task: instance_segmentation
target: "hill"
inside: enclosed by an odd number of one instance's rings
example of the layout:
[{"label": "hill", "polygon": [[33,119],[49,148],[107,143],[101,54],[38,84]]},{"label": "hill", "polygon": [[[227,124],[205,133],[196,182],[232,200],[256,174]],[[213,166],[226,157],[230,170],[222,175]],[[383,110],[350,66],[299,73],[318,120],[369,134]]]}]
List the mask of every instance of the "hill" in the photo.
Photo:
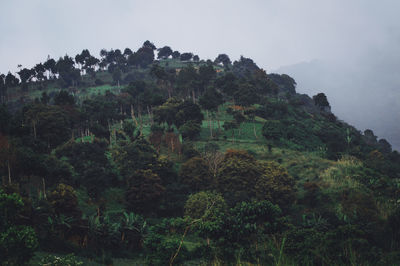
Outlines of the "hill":
[{"label": "hill", "polygon": [[84,264],[147,265],[239,265],[243,263],[262,265],[352,265],[356,264],[391,265],[399,261],[398,194],[400,175],[400,156],[385,139],[378,139],[371,130],[360,131],[336,117],[325,94],[320,92],[312,97],[297,93],[295,80],[286,74],[267,73],[256,65],[252,59],[243,57],[232,63],[228,55],[221,54],[214,60],[202,60],[191,53],[181,53],[166,46],[157,48],[147,40],[139,50],[102,50],[100,59],[94,58],[87,49],[74,57],[65,56],[56,61],[50,58],[31,69],[20,69],[19,78],[8,72],[0,81],[2,105],[0,111],[0,174],[2,181],[0,192],[0,260],[10,264],[52,264],[61,259],[65,265]]}]

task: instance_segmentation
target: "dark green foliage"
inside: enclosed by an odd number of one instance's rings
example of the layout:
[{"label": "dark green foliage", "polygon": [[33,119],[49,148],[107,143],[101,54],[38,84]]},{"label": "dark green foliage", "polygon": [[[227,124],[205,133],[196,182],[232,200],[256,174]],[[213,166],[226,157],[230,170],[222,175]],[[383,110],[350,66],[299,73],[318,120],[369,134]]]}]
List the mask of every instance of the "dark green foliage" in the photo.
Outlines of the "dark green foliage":
[{"label": "dark green foliage", "polygon": [[214,87],[210,87],[208,88],[207,88],[204,94],[200,97],[199,102],[200,106],[204,109],[211,111],[217,111],[219,106],[223,103],[223,99],[222,94],[220,94]]},{"label": "dark green foliage", "polygon": [[114,119],[118,119],[122,116],[118,112],[119,108],[118,104],[115,100],[115,96],[113,94],[109,94],[105,96],[98,96],[88,100],[85,100],[82,105],[82,111],[85,116],[87,120],[91,121],[93,123],[97,122],[104,127],[108,128],[109,121]]},{"label": "dark green foliage", "polygon": [[188,199],[185,204],[185,216],[186,216],[195,221],[198,220],[200,221],[200,227],[197,229],[202,230],[209,226],[226,213],[228,209],[224,199],[221,195],[216,193],[202,191],[195,194],[190,195]]},{"label": "dark green foliage", "polygon": [[109,129],[100,124],[96,123],[95,123],[91,125],[90,129],[91,133],[93,133],[95,137],[100,138],[102,138],[108,140],[110,137],[110,133]]},{"label": "dark green foliage", "polygon": [[124,121],[123,125],[123,129],[124,131],[130,139],[132,142],[137,137],[134,135],[136,127],[133,122],[128,121]]},{"label": "dark green foliage", "polygon": [[230,65],[231,63],[231,61],[228,55],[224,54],[219,54],[214,61],[214,62],[218,64],[222,63],[225,67]]},{"label": "dark green foliage", "polygon": [[255,71],[259,70],[258,66],[256,65],[252,59],[241,56],[239,61],[235,61],[233,64],[233,72],[237,75],[241,77],[251,77],[251,76]]},{"label": "dark green foliage", "polygon": [[156,164],[158,155],[156,153],[153,147],[143,138],[139,138],[133,142],[124,142],[120,143],[121,146],[115,147],[112,151],[113,160],[117,166],[120,173],[124,178],[127,178],[136,171],[143,169],[149,169]]},{"label": "dark green foliage", "polygon": [[282,91],[285,92],[287,92],[291,94],[295,94],[296,93],[295,88],[296,87],[296,83],[294,79],[288,75],[284,74],[281,75],[277,74],[269,74],[268,76],[272,81],[280,86]]},{"label": "dark green foliage", "polygon": [[138,170],[131,175],[127,178],[128,188],[126,195],[126,200],[128,208],[136,212],[143,213],[151,213],[158,204],[158,202],[161,198],[163,193],[164,193],[165,189],[162,185],[162,182],[159,176],[151,170],[147,169],[148,170]]},{"label": "dark green foliage", "polygon": [[235,101],[236,104],[243,106],[249,106],[257,102],[258,98],[255,90],[251,84],[250,84],[244,83],[246,84],[241,84],[238,89],[234,93],[233,97]]},{"label": "dark green foliage", "polygon": [[35,231],[29,226],[9,226],[5,232],[0,233],[0,259],[4,264],[9,265],[21,265],[28,262],[33,256],[34,252],[38,246],[38,242]]},{"label": "dark green foliage", "polygon": [[63,90],[61,90],[54,98],[54,104],[59,105],[71,105],[71,106],[75,104],[75,100],[72,94],[71,96],[67,91]]},{"label": "dark green foliage", "polygon": [[51,205],[54,209],[56,214],[60,216],[60,215],[64,215],[77,218],[79,219],[81,217],[81,213],[78,207],[78,200],[74,188],[68,185],[60,183],[49,195],[48,200]]},{"label": "dark green foliage", "polygon": [[320,108],[329,107],[330,107],[329,103],[325,94],[323,93],[318,93],[317,95],[313,96],[313,99],[315,103],[315,105],[319,106]]},{"label": "dark green foliage", "polygon": [[270,140],[274,141],[278,140],[284,136],[284,127],[282,123],[280,121],[276,120],[270,120],[263,124],[262,132],[263,136],[268,140]]},{"label": "dark green foliage", "polygon": [[238,89],[238,85],[237,83],[238,79],[236,75],[231,72],[227,72],[226,74],[218,78],[217,78],[216,82],[215,82],[218,88],[220,88],[221,91],[230,96],[232,96],[237,89]]},{"label": "dark green foliage", "polygon": [[175,119],[175,123],[174,123],[178,128],[188,122],[191,121],[196,124],[198,124],[202,122],[203,118],[204,118],[200,108],[199,105],[196,104],[190,101],[185,101],[178,106],[178,111],[176,114]]},{"label": "dark green foliage", "polygon": [[201,123],[203,119],[203,115],[201,112],[200,107],[196,104],[189,101],[181,101],[176,98],[170,98],[167,102],[162,105],[154,110],[154,120],[160,123],[166,122],[170,127],[174,125],[178,128],[191,121],[193,125]]},{"label": "dark green foliage", "polygon": [[151,47],[143,46],[144,47],[138,49],[138,51],[137,51],[128,57],[128,64],[134,66],[136,66],[144,68],[151,64],[154,60],[154,52],[152,48]]},{"label": "dark green foliage", "polygon": [[232,150],[228,150],[220,166],[217,178],[217,187],[229,204],[232,205],[238,202],[249,200],[256,195],[254,189],[257,179],[263,174],[255,158],[244,151]]},{"label": "dark green foliage", "polygon": [[24,113],[28,124],[32,129],[32,135],[37,138],[46,143],[47,143],[48,147],[55,147],[61,144],[70,138],[70,120],[67,113],[64,110],[57,106],[51,106],[38,104],[28,107]]},{"label": "dark green foliage", "polygon": [[[149,232],[146,237],[144,241],[144,249],[146,253],[146,262],[150,265],[165,265],[169,264],[171,259],[176,252],[180,244],[181,236],[173,234],[172,232],[176,231],[177,227],[181,227],[181,225],[175,223],[175,219],[163,219],[159,224],[149,227]],[[182,246],[182,248],[179,254],[173,262],[178,264],[184,260],[187,254],[186,246]]]},{"label": "dark green foliage", "polygon": [[257,199],[262,200],[268,200],[279,205],[283,209],[290,207],[295,199],[295,182],[293,178],[288,173],[286,169],[276,163],[272,162],[268,162],[262,165],[263,170],[263,174],[257,181],[255,186]]},{"label": "dark green foliage", "polygon": [[179,131],[181,134],[183,139],[186,139],[193,140],[200,134],[201,128],[199,123],[195,121],[191,120],[187,122],[180,127],[179,126]]},{"label": "dark green foliage", "polygon": [[10,128],[11,119],[11,115],[8,111],[5,105],[1,104],[0,107],[0,134],[5,135],[9,132]]},{"label": "dark green foliage", "polygon": [[180,60],[183,61],[188,61],[192,59],[193,55],[193,53],[182,53],[180,56]]},{"label": "dark green foliage", "polygon": [[74,57],[65,56],[56,61],[51,59],[19,72],[21,82],[12,74],[0,75],[0,103],[5,104],[0,107],[0,176],[3,186],[0,192],[0,261],[7,265],[34,264],[38,260],[27,262],[40,241],[40,251],[63,253],[72,251],[104,264],[112,264],[115,257],[133,259],[126,264],[175,265],[237,265],[398,265],[400,238],[398,202],[400,170],[400,156],[385,139],[380,139],[369,129],[363,134],[331,113],[329,102],[323,93],[311,97],[295,93],[296,82],[288,75],[268,74],[257,66],[252,59],[242,57],[232,64],[228,56],[221,53],[213,62],[188,53],[181,54],[167,46],[158,49],[158,61],[154,61],[156,46],[147,40],[135,53],[130,49],[101,50],[99,61],[86,49]]},{"label": "dark green foliage", "polygon": [[168,46],[164,46],[164,47],[158,49],[158,53],[157,57],[158,59],[162,58],[160,59],[165,59],[169,57],[173,53],[172,49]]},{"label": "dark green foliage", "polygon": [[20,265],[26,263],[33,256],[33,252],[38,248],[38,242],[35,231],[29,226],[21,225],[20,216],[23,211],[24,204],[21,197],[17,193],[7,194],[0,188],[0,261],[6,265]]},{"label": "dark green foliage", "polygon": [[208,166],[207,162],[203,159],[199,157],[194,157],[184,163],[181,167],[180,172],[180,176],[184,184],[188,186],[188,190],[192,192],[197,192],[203,190],[207,190],[213,186],[212,174]]},{"label": "dark green foliage", "polygon": [[86,142],[84,143],[71,141],[56,149],[56,155],[60,158],[67,158],[68,163],[72,165],[76,174],[75,178],[77,183],[86,187],[90,195],[94,197],[97,197],[101,191],[102,191],[110,185],[115,182],[115,176],[112,171],[112,168],[105,154],[107,146],[107,142],[96,139],[91,143]]}]

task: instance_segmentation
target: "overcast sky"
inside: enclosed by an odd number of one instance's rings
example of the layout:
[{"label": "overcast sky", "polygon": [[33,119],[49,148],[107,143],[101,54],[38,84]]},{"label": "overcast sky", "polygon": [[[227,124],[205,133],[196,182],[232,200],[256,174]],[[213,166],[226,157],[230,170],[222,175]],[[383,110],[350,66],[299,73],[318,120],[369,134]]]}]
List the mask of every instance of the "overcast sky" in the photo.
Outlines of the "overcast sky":
[{"label": "overcast sky", "polygon": [[15,70],[18,64],[29,67],[40,61],[44,61],[48,54],[56,58],[66,53],[74,55],[86,47],[97,56],[101,48],[122,48],[129,47],[136,50],[147,38],[158,46],[168,45],[182,52],[191,51],[203,58],[215,58],[218,53],[226,53],[236,60],[241,55],[253,58],[259,65],[268,71],[282,66],[315,59],[343,60],[356,61],[373,51],[377,53],[381,50],[394,49],[398,51],[400,46],[399,21],[400,1],[372,0],[267,0],[260,1],[212,0],[193,1],[189,0],[161,0],[157,1],[115,0],[11,0],[2,2],[2,14],[0,18],[0,72]]},{"label": "overcast sky", "polygon": [[[121,0],[3,0],[1,5],[0,28],[0,73],[5,73],[9,70],[16,71],[18,63],[27,68],[45,60],[48,55],[56,59],[66,53],[72,56],[87,48],[98,58],[100,49],[122,49],[129,47],[135,51],[146,40],[150,40],[158,47],[168,45],[181,52],[193,52],[202,58],[213,59],[220,53],[227,53],[234,61],[242,55],[251,58],[261,67],[270,72],[286,66],[318,61],[327,65],[319,76],[328,76],[323,82],[315,83],[323,87],[311,89],[327,92],[329,98],[329,84],[336,80],[332,69],[339,70],[344,69],[340,78],[349,80],[343,83],[343,92],[354,91],[351,96],[357,95],[363,87],[368,87],[369,95],[377,95],[381,91],[399,91],[400,87],[399,73],[400,69],[400,1],[396,0],[203,0],[161,0],[155,1]],[[299,89],[308,92],[302,85],[311,83],[302,80],[295,70],[292,74],[299,84]],[[346,104],[340,99],[332,97],[341,104]],[[357,125],[357,121],[349,121]]]}]

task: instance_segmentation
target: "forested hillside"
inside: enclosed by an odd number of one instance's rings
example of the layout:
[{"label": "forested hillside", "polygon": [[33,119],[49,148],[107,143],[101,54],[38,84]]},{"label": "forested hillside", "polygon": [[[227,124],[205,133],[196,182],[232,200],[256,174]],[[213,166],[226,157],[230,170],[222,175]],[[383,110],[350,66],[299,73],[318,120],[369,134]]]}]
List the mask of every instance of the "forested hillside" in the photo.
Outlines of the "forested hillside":
[{"label": "forested hillside", "polygon": [[255,64],[252,59],[243,57],[233,63],[227,54],[220,54],[213,60],[204,60],[190,52],[174,51],[168,46],[157,48],[147,40],[139,50],[102,50],[98,59],[87,50],[73,57],[66,55],[57,60],[50,58],[30,68],[21,67],[17,74],[7,73],[0,77],[0,174],[2,181],[0,192],[0,260],[4,265],[245,265],[397,265],[400,260],[400,211],[398,199],[400,191],[400,156],[385,139],[377,139],[372,130],[360,131],[336,117],[331,111],[329,101],[323,92],[310,96],[296,93],[296,81],[288,75],[268,73]]}]

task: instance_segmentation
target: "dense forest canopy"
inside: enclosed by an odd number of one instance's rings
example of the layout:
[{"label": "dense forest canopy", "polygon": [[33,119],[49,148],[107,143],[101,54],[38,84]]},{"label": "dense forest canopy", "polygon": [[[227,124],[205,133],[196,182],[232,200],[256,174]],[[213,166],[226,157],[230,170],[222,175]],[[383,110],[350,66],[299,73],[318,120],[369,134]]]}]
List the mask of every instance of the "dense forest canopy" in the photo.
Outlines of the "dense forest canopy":
[{"label": "dense forest canopy", "polygon": [[0,261],[5,265],[31,264],[52,265],[59,259],[66,265],[79,265],[79,261],[108,264],[124,259],[131,264],[163,265],[176,264],[205,265],[209,264],[236,265],[243,262],[261,265],[368,265],[392,265],[400,261],[400,211],[398,199],[400,180],[400,156],[385,139],[378,139],[372,130],[362,132],[337,118],[331,111],[329,100],[323,92],[310,97],[296,92],[296,81],[288,75],[267,73],[251,59],[244,57],[232,62],[228,55],[220,54],[213,60],[205,60],[190,52],[178,52],[167,46],[157,48],[152,42],[146,41],[136,52],[129,49],[101,50],[99,59],[85,49],[74,57],[66,55],[57,59],[49,58],[31,68],[22,68],[15,74],[10,72],[0,75],[0,174],[2,181],[0,192]]}]

